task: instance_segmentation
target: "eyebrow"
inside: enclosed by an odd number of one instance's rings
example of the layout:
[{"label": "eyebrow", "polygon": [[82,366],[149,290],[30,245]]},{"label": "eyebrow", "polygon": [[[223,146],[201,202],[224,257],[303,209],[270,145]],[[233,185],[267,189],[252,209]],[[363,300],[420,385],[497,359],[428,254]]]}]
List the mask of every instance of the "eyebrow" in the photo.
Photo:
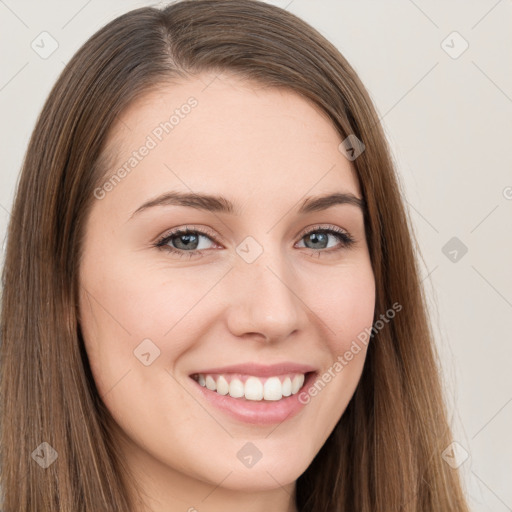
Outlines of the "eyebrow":
[{"label": "eyebrow", "polygon": [[[232,202],[223,196],[195,193],[174,192],[168,192],[146,202],[134,211],[130,218],[143,211],[158,206],[183,206],[211,212],[224,213],[240,216],[240,208],[235,206]],[[333,193],[328,195],[308,197],[302,203],[298,211],[299,214],[304,214],[312,212],[325,210],[333,206],[343,204],[353,205],[359,208],[364,212],[365,206],[365,201],[351,193]]]}]

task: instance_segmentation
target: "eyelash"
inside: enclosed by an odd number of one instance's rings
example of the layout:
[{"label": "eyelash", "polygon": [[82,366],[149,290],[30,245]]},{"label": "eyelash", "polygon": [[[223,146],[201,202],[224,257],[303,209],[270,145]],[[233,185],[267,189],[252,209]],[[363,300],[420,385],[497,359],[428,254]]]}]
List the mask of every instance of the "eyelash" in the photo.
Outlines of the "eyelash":
[{"label": "eyelash", "polygon": [[[154,247],[164,250],[182,257],[187,255],[191,258],[197,255],[202,257],[202,252],[206,249],[186,251],[174,248],[167,244],[174,238],[190,234],[197,234],[209,238],[216,243],[214,235],[207,230],[190,228],[188,227],[178,229],[166,234],[154,243]],[[349,248],[356,242],[349,233],[335,226],[316,226],[302,234],[300,238],[301,240],[308,235],[315,233],[330,234],[336,236],[341,243],[339,247],[334,249],[315,250],[305,248],[312,254],[320,256],[323,253],[336,253],[341,250]]]}]

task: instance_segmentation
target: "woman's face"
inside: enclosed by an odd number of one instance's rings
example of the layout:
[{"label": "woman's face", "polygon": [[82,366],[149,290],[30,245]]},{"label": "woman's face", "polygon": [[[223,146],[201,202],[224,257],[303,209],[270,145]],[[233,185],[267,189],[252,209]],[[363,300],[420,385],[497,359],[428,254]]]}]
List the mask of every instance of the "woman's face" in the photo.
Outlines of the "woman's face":
[{"label": "woman's face", "polygon": [[[164,482],[181,482],[172,495],[179,496],[194,486],[204,485],[204,496],[232,490],[252,492],[287,488],[304,472],[341,417],[360,379],[366,352],[364,344],[353,350],[356,337],[372,324],[375,296],[374,279],[365,236],[363,211],[354,199],[362,196],[352,164],[337,147],[342,140],[326,117],[297,94],[241,82],[228,75],[204,75],[196,79],[153,92],[133,104],[123,115],[109,139],[108,150],[115,158],[103,185],[95,191],[94,205],[87,223],[80,274],[80,320],[88,357],[100,396],[126,436],[125,453],[131,467],[146,483],[147,493],[161,497]],[[338,201],[317,199],[338,193]]]}]

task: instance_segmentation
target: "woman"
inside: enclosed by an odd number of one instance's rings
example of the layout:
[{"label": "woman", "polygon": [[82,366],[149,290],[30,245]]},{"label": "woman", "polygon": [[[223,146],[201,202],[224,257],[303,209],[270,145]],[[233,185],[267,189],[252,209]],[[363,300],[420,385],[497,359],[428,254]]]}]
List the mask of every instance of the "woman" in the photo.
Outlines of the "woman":
[{"label": "woman", "polygon": [[386,142],[370,99],[353,69],[333,46],[307,24],[281,8],[250,0],[194,0],[177,2],[164,9],[142,8],[117,18],[90,38],[70,61],[47,100],[30,141],[12,213],[3,278],[2,319],[2,467],[3,511],[217,511],[468,511],[457,474],[441,457],[451,439],[411,236]]}]

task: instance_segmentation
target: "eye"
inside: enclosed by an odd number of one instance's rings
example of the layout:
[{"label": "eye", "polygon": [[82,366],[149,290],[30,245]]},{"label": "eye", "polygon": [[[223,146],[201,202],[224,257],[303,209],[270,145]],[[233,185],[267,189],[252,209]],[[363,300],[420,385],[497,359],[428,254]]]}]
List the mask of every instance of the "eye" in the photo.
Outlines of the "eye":
[{"label": "eye", "polygon": [[[301,241],[304,240],[304,246],[309,249],[312,249],[312,253],[317,253],[318,257],[323,253],[330,253],[337,252],[342,249],[351,247],[356,242],[349,233],[336,226],[330,226],[326,227],[320,226],[315,226],[315,227],[302,234]],[[329,244],[330,239],[338,240],[338,244],[335,243],[330,245]],[[322,249],[329,249],[327,251]]]},{"label": "eye", "polygon": [[[168,251],[181,257],[186,256],[190,257],[199,256],[203,256],[204,251],[210,249],[209,243],[215,242],[215,235],[207,230],[187,227],[177,229],[167,233],[154,244],[157,248]],[[312,254],[319,257],[323,253],[332,253],[351,246],[355,243],[355,240],[351,237],[349,233],[336,226],[316,226],[301,234],[301,241],[305,239],[305,243],[302,247],[309,249]],[[329,244],[332,239],[337,240],[338,244]]]},{"label": "eye", "polygon": [[162,249],[170,252],[176,254],[181,257],[186,255],[190,257],[197,255],[202,256],[202,250],[208,249],[203,242],[201,244],[201,239],[213,240],[213,234],[202,230],[186,227],[184,228],[177,229],[167,234],[156,242],[155,246]]}]

